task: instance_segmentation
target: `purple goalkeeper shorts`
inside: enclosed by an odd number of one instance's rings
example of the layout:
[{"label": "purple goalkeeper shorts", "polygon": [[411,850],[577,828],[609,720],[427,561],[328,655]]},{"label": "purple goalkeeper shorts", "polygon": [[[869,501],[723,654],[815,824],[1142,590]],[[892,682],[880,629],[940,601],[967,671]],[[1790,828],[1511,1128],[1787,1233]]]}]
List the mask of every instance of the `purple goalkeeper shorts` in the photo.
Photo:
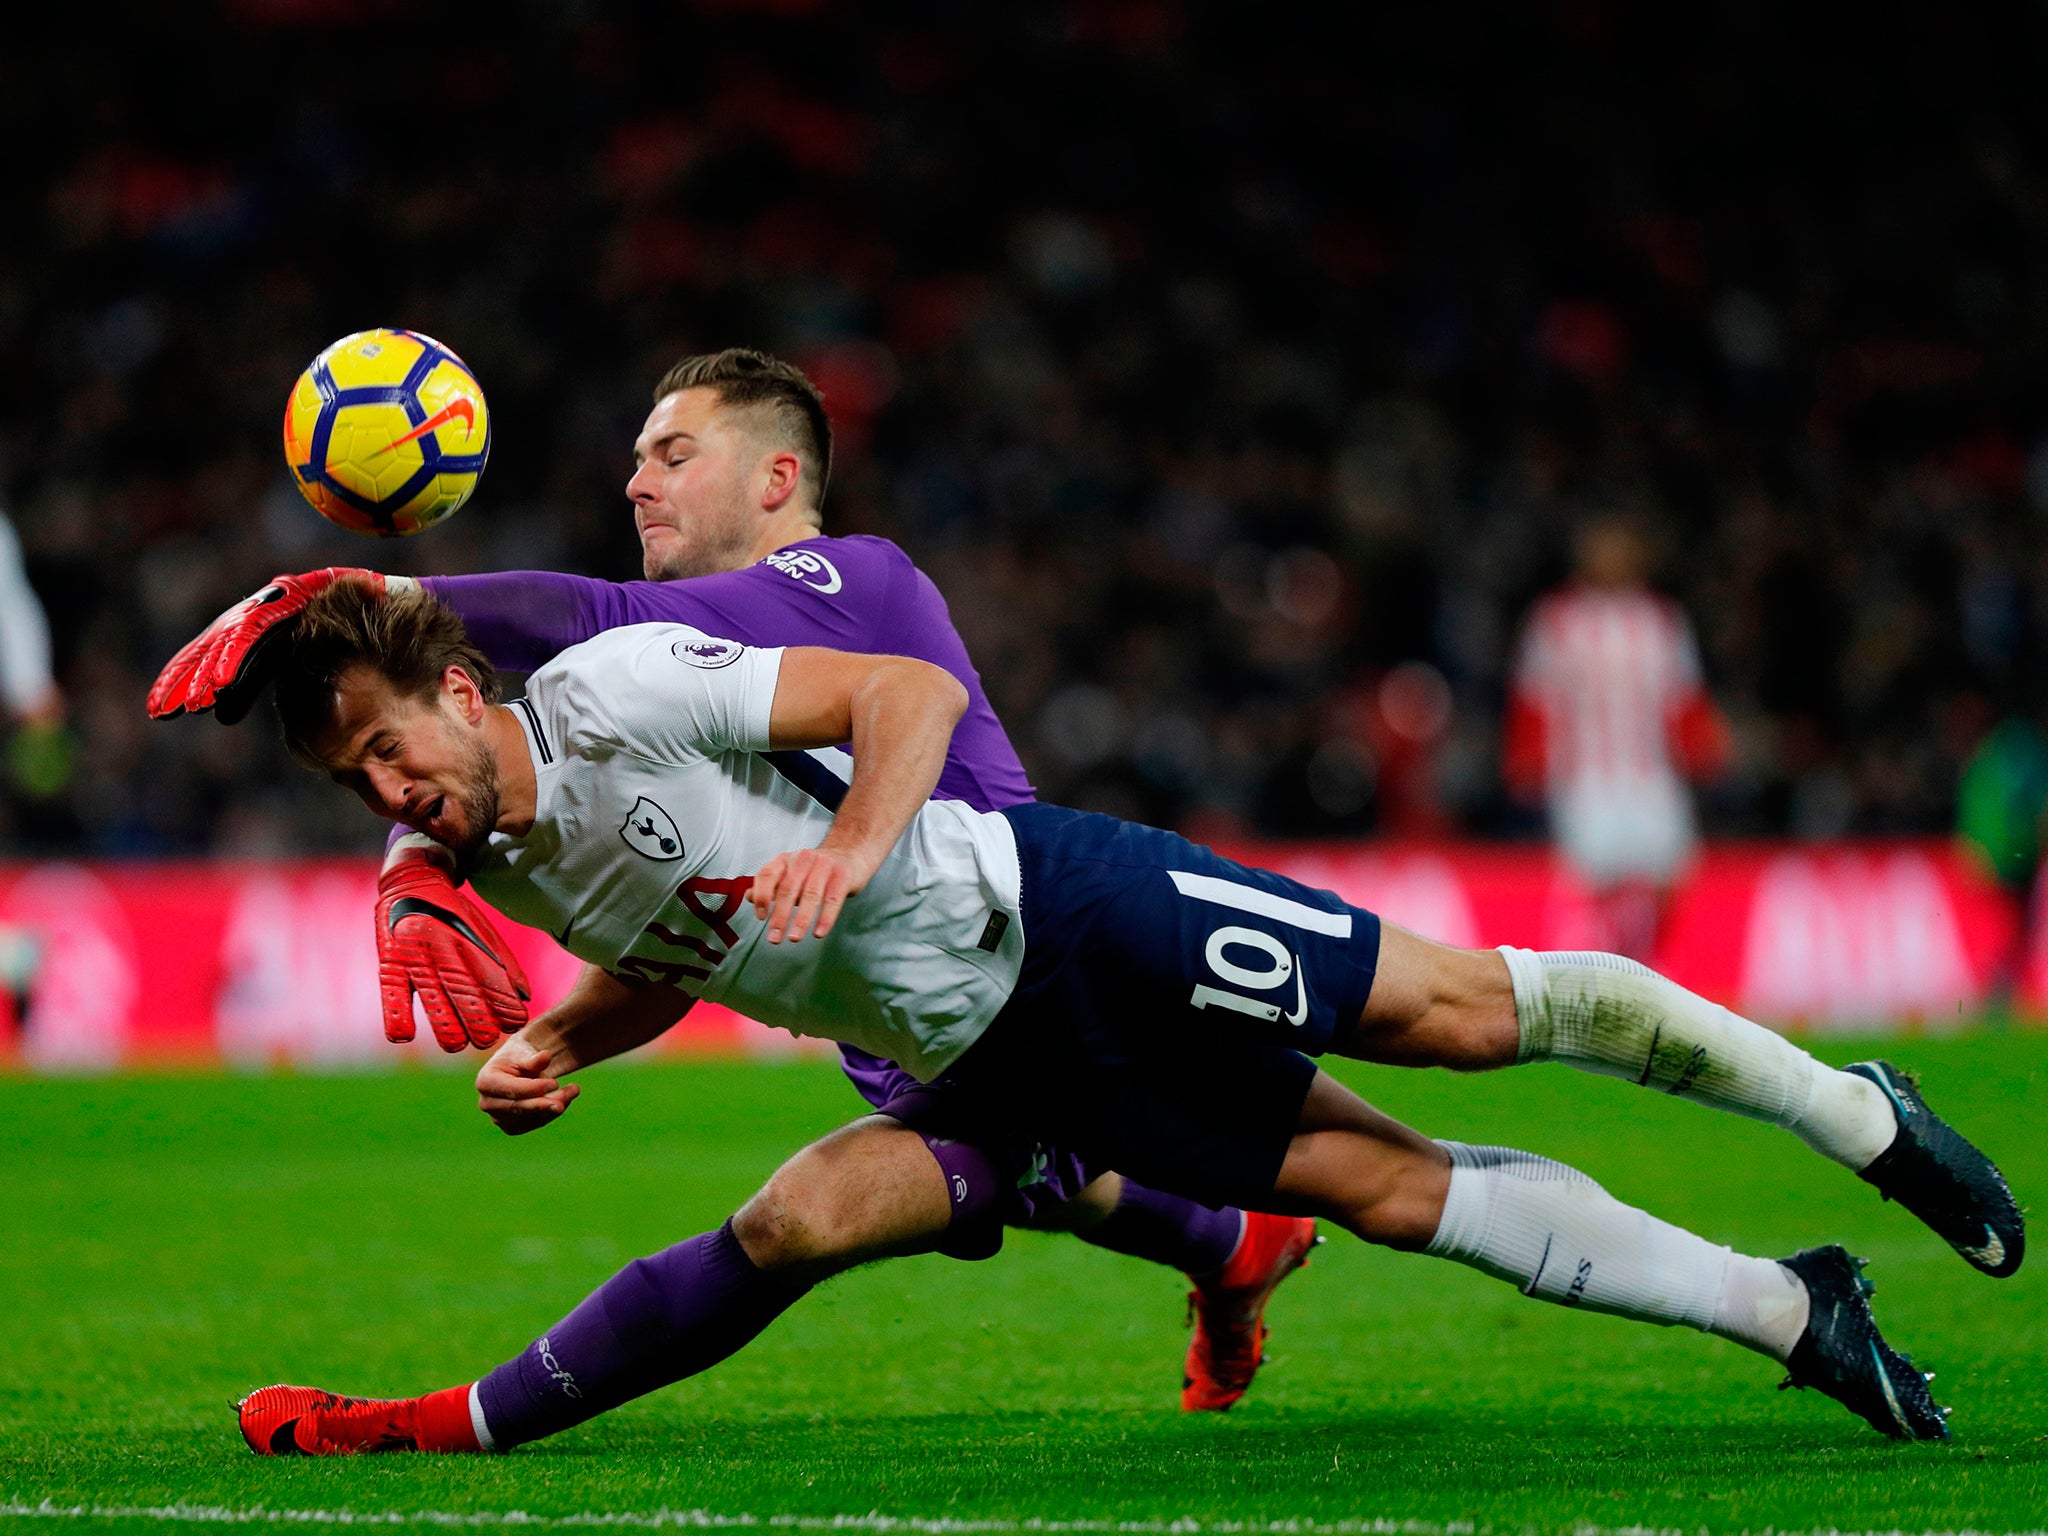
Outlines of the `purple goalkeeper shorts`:
[{"label": "purple goalkeeper shorts", "polygon": [[1018,1137],[988,1134],[986,1126],[976,1124],[958,1095],[942,1084],[925,1085],[891,1061],[842,1045],[842,1068],[866,1100],[921,1135],[945,1176],[953,1217],[936,1252],[967,1261],[986,1259],[1000,1251],[1006,1226],[1033,1227],[1107,1170],[1063,1150]]}]

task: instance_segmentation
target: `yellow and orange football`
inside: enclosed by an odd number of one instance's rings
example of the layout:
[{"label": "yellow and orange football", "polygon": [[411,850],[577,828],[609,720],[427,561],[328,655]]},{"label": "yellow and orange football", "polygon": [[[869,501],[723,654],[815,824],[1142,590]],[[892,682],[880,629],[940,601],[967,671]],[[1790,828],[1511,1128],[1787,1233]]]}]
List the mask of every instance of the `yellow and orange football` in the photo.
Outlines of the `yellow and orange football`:
[{"label": "yellow and orange football", "polygon": [[489,411],[475,376],[454,352],[425,334],[399,329],[379,329],[347,335],[322,351],[298,379],[288,399],[282,430],[287,461],[304,496],[325,518],[350,531],[381,537],[411,536],[447,518],[469,498],[487,462],[490,440]]}]

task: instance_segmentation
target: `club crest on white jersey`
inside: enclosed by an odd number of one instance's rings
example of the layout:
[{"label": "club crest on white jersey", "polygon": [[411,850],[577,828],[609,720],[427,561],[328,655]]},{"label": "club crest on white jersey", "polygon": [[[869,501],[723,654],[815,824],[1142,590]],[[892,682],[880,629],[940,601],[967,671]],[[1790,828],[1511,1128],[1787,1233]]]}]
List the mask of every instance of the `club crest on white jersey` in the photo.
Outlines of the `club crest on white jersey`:
[{"label": "club crest on white jersey", "polygon": [[660,806],[643,795],[635,803],[619,830],[621,836],[634,851],[647,858],[662,862],[681,859],[685,851],[680,833],[672,817]]},{"label": "club crest on white jersey", "polygon": [[762,562],[825,595],[837,594],[843,586],[840,574],[829,559],[815,551],[793,549],[777,551],[766,556]]}]

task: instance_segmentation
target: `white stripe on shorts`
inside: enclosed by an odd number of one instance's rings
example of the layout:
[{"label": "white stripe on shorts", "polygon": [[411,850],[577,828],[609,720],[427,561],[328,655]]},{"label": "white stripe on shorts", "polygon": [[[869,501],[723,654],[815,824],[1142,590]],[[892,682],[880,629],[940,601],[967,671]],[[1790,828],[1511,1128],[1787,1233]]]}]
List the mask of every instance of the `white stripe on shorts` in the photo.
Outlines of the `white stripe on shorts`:
[{"label": "white stripe on shorts", "polygon": [[1179,892],[1191,898],[1271,918],[1308,931],[1338,938],[1352,937],[1354,920],[1348,911],[1340,913],[1327,912],[1247,884],[1185,871],[1167,871]]}]

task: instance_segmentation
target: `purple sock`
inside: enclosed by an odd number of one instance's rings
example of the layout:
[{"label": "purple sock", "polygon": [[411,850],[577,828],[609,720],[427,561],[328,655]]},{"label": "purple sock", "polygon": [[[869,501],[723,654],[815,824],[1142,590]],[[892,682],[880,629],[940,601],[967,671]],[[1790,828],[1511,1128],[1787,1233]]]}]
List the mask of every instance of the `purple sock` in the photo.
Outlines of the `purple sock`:
[{"label": "purple sock", "polygon": [[1234,1252],[1243,1230],[1244,1213],[1234,1206],[1215,1211],[1184,1198],[1143,1187],[1126,1177],[1116,1209],[1100,1223],[1077,1233],[1083,1240],[1108,1249],[1175,1268],[1192,1275],[1206,1275],[1221,1270]]},{"label": "purple sock", "polygon": [[745,1345],[809,1288],[764,1275],[745,1254],[728,1221],[717,1229],[625,1266],[524,1352],[484,1376],[476,1389],[495,1448],[502,1449],[552,1435],[633,1398],[713,1366]]}]

